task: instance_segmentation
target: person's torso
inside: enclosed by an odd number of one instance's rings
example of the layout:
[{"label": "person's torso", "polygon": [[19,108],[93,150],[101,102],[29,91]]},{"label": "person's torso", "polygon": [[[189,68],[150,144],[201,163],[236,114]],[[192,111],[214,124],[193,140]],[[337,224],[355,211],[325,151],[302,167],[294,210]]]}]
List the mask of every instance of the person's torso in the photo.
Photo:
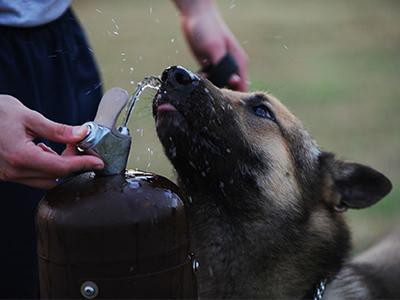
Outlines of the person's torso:
[{"label": "person's torso", "polygon": [[20,27],[31,27],[46,24],[60,17],[67,9],[73,0],[0,0],[0,25]]}]

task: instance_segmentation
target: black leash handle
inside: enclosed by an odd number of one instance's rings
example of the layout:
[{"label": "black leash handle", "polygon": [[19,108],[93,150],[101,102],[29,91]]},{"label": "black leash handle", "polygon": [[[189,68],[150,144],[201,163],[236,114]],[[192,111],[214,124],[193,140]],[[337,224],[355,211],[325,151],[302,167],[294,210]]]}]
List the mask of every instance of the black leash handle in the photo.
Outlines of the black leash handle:
[{"label": "black leash handle", "polygon": [[238,64],[231,54],[227,53],[217,64],[213,65],[208,65],[199,71],[206,74],[208,79],[215,85],[220,88],[229,86],[228,83],[229,79],[233,74],[237,74],[239,70]]}]

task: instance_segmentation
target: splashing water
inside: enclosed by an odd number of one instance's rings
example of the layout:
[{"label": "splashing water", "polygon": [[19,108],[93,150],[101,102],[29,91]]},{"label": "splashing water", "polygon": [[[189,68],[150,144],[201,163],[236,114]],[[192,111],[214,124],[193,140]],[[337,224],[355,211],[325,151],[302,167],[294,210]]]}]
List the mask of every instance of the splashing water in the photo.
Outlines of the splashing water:
[{"label": "splashing water", "polygon": [[155,76],[149,76],[144,78],[141,82],[139,82],[135,91],[132,95],[128,102],[125,115],[122,124],[123,127],[126,127],[130,117],[134,109],[135,103],[146,88],[159,89],[161,85],[161,79]]}]

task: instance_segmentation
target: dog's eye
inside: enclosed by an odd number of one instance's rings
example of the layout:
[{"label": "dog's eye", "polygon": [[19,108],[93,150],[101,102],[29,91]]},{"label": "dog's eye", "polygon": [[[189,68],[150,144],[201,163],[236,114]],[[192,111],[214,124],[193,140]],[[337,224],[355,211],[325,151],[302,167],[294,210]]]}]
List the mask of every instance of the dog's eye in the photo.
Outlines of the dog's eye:
[{"label": "dog's eye", "polygon": [[273,121],[275,121],[275,117],[274,115],[269,108],[265,105],[262,104],[260,105],[255,106],[252,108],[255,115],[262,118],[269,119]]}]

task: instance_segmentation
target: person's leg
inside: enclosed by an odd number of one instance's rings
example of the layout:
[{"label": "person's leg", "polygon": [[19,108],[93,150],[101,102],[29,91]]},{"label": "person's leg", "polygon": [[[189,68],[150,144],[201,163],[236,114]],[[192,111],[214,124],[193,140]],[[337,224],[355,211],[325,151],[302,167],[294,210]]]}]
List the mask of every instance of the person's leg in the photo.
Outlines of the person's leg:
[{"label": "person's leg", "polygon": [[[81,124],[94,118],[98,103],[102,92],[100,78],[94,60],[83,33],[72,13],[68,11],[59,19],[47,25],[28,29],[0,27],[0,93],[14,96],[27,106],[41,113],[52,120],[73,125]],[[38,288],[36,246],[34,215],[36,211],[37,204],[44,192],[39,190],[12,183],[0,182],[0,201],[1,205],[0,228],[0,298],[30,298],[38,296]],[[59,152],[63,150],[63,145],[58,145],[45,141]]]}]

